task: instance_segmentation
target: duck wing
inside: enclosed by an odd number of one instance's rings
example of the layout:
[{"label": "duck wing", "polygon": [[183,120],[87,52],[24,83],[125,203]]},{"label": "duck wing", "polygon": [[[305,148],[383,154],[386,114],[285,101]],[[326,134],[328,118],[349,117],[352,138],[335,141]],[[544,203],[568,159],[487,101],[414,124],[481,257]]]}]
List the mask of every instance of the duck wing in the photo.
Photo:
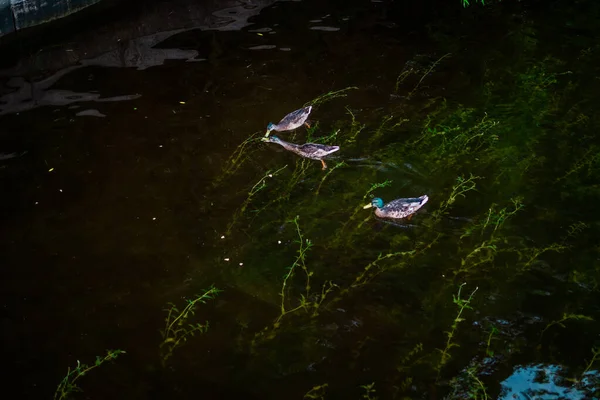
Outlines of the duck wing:
[{"label": "duck wing", "polygon": [[384,206],[383,208],[387,210],[395,210],[404,212],[415,211],[424,205],[428,200],[428,196],[425,195],[420,197],[414,198],[402,198],[391,201]]},{"label": "duck wing", "polygon": [[287,115],[280,121],[278,125],[282,124],[299,123],[303,123],[306,119],[312,110],[312,106],[309,106],[292,112]]},{"label": "duck wing", "polygon": [[326,155],[330,154],[339,150],[340,146],[334,146],[319,144],[307,143],[300,146],[299,149],[307,156],[322,157]]}]

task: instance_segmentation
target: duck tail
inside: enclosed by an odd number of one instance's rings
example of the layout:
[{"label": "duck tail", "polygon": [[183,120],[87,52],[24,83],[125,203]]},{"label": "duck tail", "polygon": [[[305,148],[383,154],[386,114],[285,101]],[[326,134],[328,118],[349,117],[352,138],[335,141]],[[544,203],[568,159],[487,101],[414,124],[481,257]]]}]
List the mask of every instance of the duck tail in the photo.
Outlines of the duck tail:
[{"label": "duck tail", "polygon": [[427,195],[424,195],[418,198],[421,200],[420,204],[421,206],[428,202],[429,199]]}]

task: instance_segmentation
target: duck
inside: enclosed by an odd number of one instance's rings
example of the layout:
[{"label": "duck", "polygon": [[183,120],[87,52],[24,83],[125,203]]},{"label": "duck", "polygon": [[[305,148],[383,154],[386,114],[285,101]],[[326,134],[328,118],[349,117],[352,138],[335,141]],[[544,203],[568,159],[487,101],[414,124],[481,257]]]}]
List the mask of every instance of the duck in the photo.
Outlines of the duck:
[{"label": "duck", "polygon": [[377,197],[372,199],[371,203],[364,206],[363,209],[367,209],[373,207],[375,208],[375,215],[381,218],[396,219],[401,219],[406,218],[411,219],[413,214],[420,209],[423,205],[427,203],[429,199],[427,195],[423,195],[416,198],[402,198],[396,199],[386,204],[385,205],[382,199]]},{"label": "duck", "polygon": [[305,125],[310,128],[310,124],[306,121],[308,117],[312,110],[312,106],[307,106],[292,112],[285,116],[279,123],[275,124],[271,122],[268,124],[266,133],[264,137],[268,137],[271,131],[276,131],[281,132],[294,130],[303,125]]},{"label": "duck", "polygon": [[279,144],[287,150],[306,158],[321,161],[323,170],[327,169],[327,165],[323,159],[326,156],[338,151],[341,147],[312,143],[308,143],[300,145],[284,141],[277,136],[274,135],[267,138],[263,138],[263,141]]}]

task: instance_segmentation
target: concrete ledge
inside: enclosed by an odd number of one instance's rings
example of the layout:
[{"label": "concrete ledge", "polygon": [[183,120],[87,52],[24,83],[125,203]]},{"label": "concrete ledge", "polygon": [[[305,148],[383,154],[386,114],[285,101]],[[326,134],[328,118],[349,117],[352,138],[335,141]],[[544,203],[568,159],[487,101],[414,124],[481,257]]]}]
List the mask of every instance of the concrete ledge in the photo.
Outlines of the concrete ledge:
[{"label": "concrete ledge", "polygon": [[34,26],[67,16],[100,1],[101,0],[10,0],[11,6],[14,16],[16,28],[18,30]]},{"label": "concrete ledge", "polygon": [[15,32],[15,25],[11,5],[11,0],[0,0],[0,36]]},{"label": "concrete ledge", "polygon": [[81,10],[100,1],[101,0],[0,0],[0,36],[2,36],[26,28],[42,24],[57,19],[62,18]]}]

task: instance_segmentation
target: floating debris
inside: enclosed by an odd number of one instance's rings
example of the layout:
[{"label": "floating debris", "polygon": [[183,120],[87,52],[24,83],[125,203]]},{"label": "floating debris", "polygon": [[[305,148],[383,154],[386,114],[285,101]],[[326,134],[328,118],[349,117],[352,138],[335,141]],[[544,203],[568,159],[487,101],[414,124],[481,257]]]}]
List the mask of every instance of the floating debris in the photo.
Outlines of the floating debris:
[{"label": "floating debris", "polygon": [[102,118],[107,116],[103,114],[98,111],[99,110],[93,109],[89,109],[80,112],[75,115],[78,116],[89,116],[100,117]]},{"label": "floating debris", "polygon": [[19,157],[27,153],[25,152],[27,151],[20,153],[13,152],[15,153],[0,153],[0,161],[6,160]]},{"label": "floating debris", "polygon": [[337,27],[323,26],[314,26],[309,28],[310,30],[327,31],[333,32],[334,31],[338,31],[341,29]]},{"label": "floating debris", "polygon": [[272,45],[260,45],[258,46],[254,46],[247,49],[252,50],[264,50],[273,49],[277,47],[278,46]]},{"label": "floating debris", "polygon": [[249,30],[248,31],[248,32],[255,33],[264,33],[272,31],[272,28],[266,27],[257,29]]}]

